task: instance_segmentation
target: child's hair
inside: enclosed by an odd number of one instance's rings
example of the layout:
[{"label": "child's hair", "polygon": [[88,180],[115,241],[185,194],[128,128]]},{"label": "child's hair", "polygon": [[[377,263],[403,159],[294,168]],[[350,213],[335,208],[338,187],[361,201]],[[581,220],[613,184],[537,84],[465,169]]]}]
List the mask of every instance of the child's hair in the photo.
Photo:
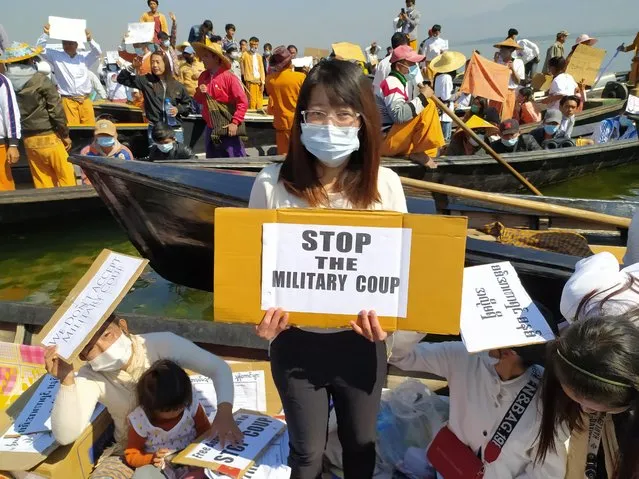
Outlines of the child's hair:
[{"label": "child's hair", "polygon": [[175,131],[169,126],[166,123],[160,122],[154,125],[152,132],[152,139],[156,142],[163,141],[170,138],[175,140]]},{"label": "child's hair", "polygon": [[526,102],[534,100],[533,99],[533,92],[532,88],[528,87],[525,87],[520,90],[520,94],[524,99]]},{"label": "child's hair", "polygon": [[169,360],[158,360],[141,377],[136,388],[138,403],[148,417],[153,417],[155,412],[173,411],[182,408],[189,408],[192,403],[192,384],[186,372],[177,364]]}]

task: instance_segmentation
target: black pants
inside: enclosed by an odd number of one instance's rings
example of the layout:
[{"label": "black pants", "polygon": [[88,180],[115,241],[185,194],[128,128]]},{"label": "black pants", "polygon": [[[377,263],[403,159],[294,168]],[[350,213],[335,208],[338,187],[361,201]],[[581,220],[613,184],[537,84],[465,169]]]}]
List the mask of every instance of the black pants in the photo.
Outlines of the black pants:
[{"label": "black pants", "polygon": [[290,446],[289,465],[292,469],[291,479],[315,479],[320,477],[324,452],[327,440],[329,400],[332,396],[337,416],[338,435],[343,448],[343,466],[346,479],[366,479],[372,477],[375,465],[376,420],[380,404],[381,392],[386,374],[386,348],[384,342],[372,343],[351,331],[324,334],[308,332],[292,327],[278,336],[271,346],[271,362],[273,377],[282,401],[290,436]]}]

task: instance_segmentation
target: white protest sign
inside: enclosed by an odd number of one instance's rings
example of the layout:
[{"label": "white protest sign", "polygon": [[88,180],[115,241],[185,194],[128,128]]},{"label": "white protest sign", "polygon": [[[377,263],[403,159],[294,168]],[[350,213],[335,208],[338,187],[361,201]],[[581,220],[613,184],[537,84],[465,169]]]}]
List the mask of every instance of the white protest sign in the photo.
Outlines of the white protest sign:
[{"label": "white protest sign", "polygon": [[13,426],[0,438],[0,452],[29,453],[33,453],[42,454],[54,444],[55,440],[52,433],[48,432],[26,435],[19,435]]},{"label": "white protest sign", "polygon": [[215,471],[219,469],[226,475],[232,477],[241,477],[242,472],[251,467],[256,460],[263,453],[273,440],[285,430],[286,426],[283,421],[267,416],[242,410],[234,414],[235,422],[244,435],[243,443],[237,446],[231,445],[222,448],[218,440],[207,439],[189,448],[173,460],[174,463],[182,463],[193,464],[193,460],[200,464],[206,463],[207,467]]},{"label": "white protest sign", "polygon": [[116,64],[120,61],[120,57],[118,52],[116,51],[107,51],[106,56],[108,65],[109,64]]},{"label": "white protest sign", "polygon": [[408,289],[411,243],[411,229],[399,228],[265,223],[263,229],[261,306],[263,310],[276,306],[292,312],[356,315],[363,309],[376,311],[379,316],[406,318],[407,313]]},{"label": "white protest sign", "polygon": [[155,24],[152,22],[139,22],[137,23],[129,23],[127,32],[125,36],[125,44],[146,43],[152,43],[155,35]]},{"label": "white protest sign", "polygon": [[307,57],[295,58],[292,61],[292,63],[295,68],[302,68],[306,67],[311,68],[313,67],[313,57],[311,56],[305,56]]},{"label": "white protest sign", "polygon": [[59,354],[63,359],[68,360],[78,353],[80,348],[90,335],[94,333],[113,310],[149,261],[143,259],[104,250],[62,305],[56,312],[45,328],[46,333],[42,341],[43,346],[57,345]]},{"label": "white protest sign", "polygon": [[547,322],[522,285],[514,268],[509,262],[498,263],[465,268],[463,282],[461,322],[460,326],[463,341],[469,353],[473,353],[495,349],[544,343],[555,337]]},{"label": "white protest sign", "polygon": [[66,41],[74,41],[80,43],[85,43],[87,36],[86,37],[87,22],[83,19],[73,19],[53,16],[49,16],[48,22],[50,26],[49,31],[49,37],[55,39]]},{"label": "white protest sign", "polygon": [[633,95],[629,95],[627,105],[626,112],[632,114],[639,115],[639,97]]},{"label": "white protest sign", "polygon": [[[242,409],[264,412],[267,410],[266,391],[266,383],[264,370],[257,371],[233,372],[234,398],[233,406],[235,411]],[[212,380],[205,376],[199,375],[189,376],[193,387],[194,397],[202,406],[209,417],[216,412],[218,402],[214,386]]]},{"label": "white protest sign", "polygon": [[14,429],[17,433],[22,435],[42,432],[51,431],[51,421],[50,417],[54,402],[56,396],[60,386],[59,380],[47,373],[28,402],[14,422]]}]

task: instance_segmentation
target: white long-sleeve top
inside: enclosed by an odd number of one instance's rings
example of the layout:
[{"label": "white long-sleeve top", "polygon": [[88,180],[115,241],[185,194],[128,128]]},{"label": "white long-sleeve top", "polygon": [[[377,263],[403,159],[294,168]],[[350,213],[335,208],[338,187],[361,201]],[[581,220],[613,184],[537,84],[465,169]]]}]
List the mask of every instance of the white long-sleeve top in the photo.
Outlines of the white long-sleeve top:
[{"label": "white long-sleeve top", "polygon": [[142,374],[154,363],[162,358],[172,360],[184,369],[190,370],[212,379],[219,404],[224,403],[233,403],[234,390],[232,373],[229,366],[220,358],[200,348],[190,341],[171,333],[162,332],[143,335],[132,335],[133,347],[133,358],[130,365],[126,371],[110,372],[96,372],[88,365],[83,366],[79,371],[72,386],[61,385],[55,401],[51,416],[52,431],[57,442],[64,445],[75,441],[89,424],[90,418],[98,402],[102,403],[107,409],[115,424],[116,453],[123,453],[128,431],[127,416],[137,407],[135,387]]},{"label": "white long-sleeve top", "polygon": [[92,39],[89,43],[90,49],[87,53],[78,51],[74,57],[69,56],[66,52],[52,49],[45,48],[49,37],[47,34],[43,34],[37,41],[36,46],[42,46],[44,49],[41,55],[45,60],[51,64],[59,91],[62,96],[88,96],[92,91],[92,86],[89,74],[89,68],[98,60],[102,53],[99,44]]},{"label": "white long-sleeve top", "polygon": [[[530,379],[532,374],[530,369],[520,377],[509,381],[502,381],[493,366],[489,364],[487,354],[469,354],[462,342],[406,344],[402,345],[401,335],[406,333],[396,333],[395,343],[390,363],[404,370],[429,372],[448,379],[450,394],[450,413],[448,426],[455,435],[475,452],[483,451],[518,394]],[[557,453],[548,453],[543,464],[535,464],[534,460],[537,450],[537,440],[541,419],[541,402],[538,390],[521,419],[510,436],[496,461],[485,465],[484,479],[563,479],[565,474],[566,450],[563,444],[568,437],[564,432],[557,439]]]},{"label": "white long-sleeve top", "polygon": [[0,74],[0,145],[6,143],[10,146],[18,146],[21,135],[21,120],[20,113],[14,90],[10,81],[4,75]]},{"label": "white long-sleeve top", "polygon": [[[391,66],[390,62],[391,56],[388,56],[380,61],[375,71],[375,75],[373,81],[373,92],[377,98],[377,96],[381,95],[381,84],[389,75],[391,71]],[[420,69],[414,80],[409,80],[408,83],[409,97],[411,100],[415,98],[420,94],[419,85],[424,82],[424,79]]]},{"label": "white long-sleeve top", "polygon": [[[579,306],[585,297],[593,292],[597,292],[580,311],[580,317],[586,317],[591,310],[597,307],[604,298],[625,286],[632,276],[639,281],[639,264],[632,264],[621,270],[617,258],[609,252],[602,252],[579,261],[575,267],[575,272],[564,286],[560,304],[560,310],[565,319],[571,322],[575,321]],[[639,288],[635,285],[633,289],[629,289],[616,295],[603,306],[603,313],[616,315],[625,313],[639,306]]]}]

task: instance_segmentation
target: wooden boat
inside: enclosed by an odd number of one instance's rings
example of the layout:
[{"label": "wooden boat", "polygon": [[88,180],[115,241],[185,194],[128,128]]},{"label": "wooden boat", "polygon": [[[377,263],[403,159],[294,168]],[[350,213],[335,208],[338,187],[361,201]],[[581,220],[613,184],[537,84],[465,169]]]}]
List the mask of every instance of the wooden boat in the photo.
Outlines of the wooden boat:
[{"label": "wooden boat", "polygon": [[[625,103],[625,99],[609,98],[599,98],[586,101],[583,111],[577,114],[575,120],[575,125],[578,126],[594,123],[598,123],[604,119],[618,115],[624,111]],[[527,133],[542,125],[539,123],[533,123],[531,124],[523,125],[521,129],[522,133]]]},{"label": "wooden boat", "polygon": [[[154,270],[169,281],[191,287],[208,291],[212,290],[214,253],[213,248],[214,214],[217,207],[242,207],[247,205],[254,177],[247,174],[236,174],[140,162],[122,162],[106,159],[92,159],[75,157],[71,160],[83,168],[111,213],[118,221],[142,256],[149,259]],[[562,227],[569,228],[587,234],[592,244],[600,244],[621,246],[625,244],[625,238],[617,230],[595,224],[577,222],[555,217],[540,218],[539,214],[521,210],[497,209],[466,202],[461,204],[418,196],[414,190],[407,190],[409,211],[426,214],[461,214],[470,216],[471,234],[468,239],[466,261],[468,265],[502,261],[513,261],[530,293],[547,298],[547,305],[559,305],[559,297],[553,297],[550,291],[560,292],[563,284],[573,271],[577,257],[500,244],[490,238],[471,231],[493,221],[500,221],[506,225],[534,229]],[[585,201],[583,206],[592,209],[614,209],[616,214],[630,216],[634,204],[626,202]],[[567,201],[543,197],[543,201]]]}]

